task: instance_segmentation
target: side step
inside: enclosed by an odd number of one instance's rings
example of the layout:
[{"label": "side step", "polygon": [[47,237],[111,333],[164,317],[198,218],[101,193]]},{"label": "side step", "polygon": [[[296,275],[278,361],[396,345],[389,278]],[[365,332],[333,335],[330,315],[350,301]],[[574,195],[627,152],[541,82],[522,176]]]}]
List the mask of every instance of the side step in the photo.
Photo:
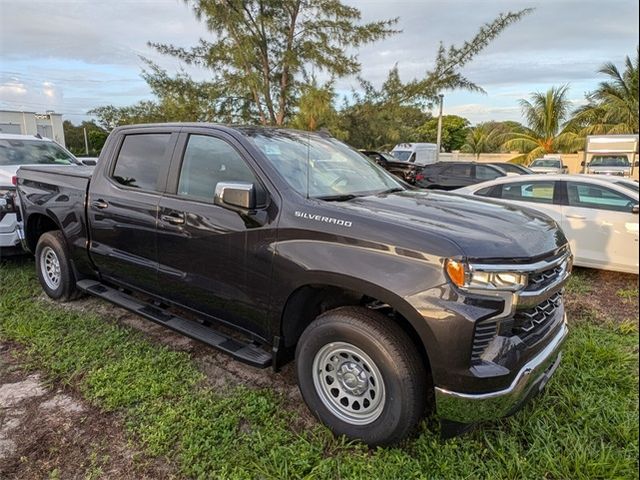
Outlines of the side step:
[{"label": "side step", "polygon": [[82,280],[77,283],[77,289],[101,298],[155,322],[192,338],[198,340],[229,354],[239,360],[259,368],[266,368],[272,363],[272,355],[254,344],[241,342],[211,328],[203,325],[195,321],[182,318],[155,306],[141,301],[125,293],[94,280]]}]

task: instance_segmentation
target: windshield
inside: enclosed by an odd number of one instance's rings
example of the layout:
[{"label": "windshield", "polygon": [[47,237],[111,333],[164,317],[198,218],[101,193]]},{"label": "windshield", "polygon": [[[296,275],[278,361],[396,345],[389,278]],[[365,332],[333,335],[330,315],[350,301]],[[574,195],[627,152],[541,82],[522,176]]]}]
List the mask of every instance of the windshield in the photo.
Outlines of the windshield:
[{"label": "windshield", "polygon": [[245,131],[247,136],[268,159],[294,190],[303,195],[315,198],[323,198],[327,199],[375,194],[393,190],[403,190],[402,185],[383,169],[346,145],[332,138],[323,138],[313,134],[308,135],[298,132],[278,130]]},{"label": "windshield", "polygon": [[557,168],[561,168],[561,162],[560,160],[552,159],[537,159],[532,162],[530,166],[531,167]]},{"label": "windshield", "polygon": [[634,192],[639,193],[639,186],[638,182],[630,181],[619,181],[614,183],[628,189]]},{"label": "windshield", "polygon": [[71,155],[59,146],[53,142],[48,141],[7,139],[0,139],[0,165],[6,166],[11,165],[57,164],[58,165],[68,165],[77,163]]},{"label": "windshield", "polygon": [[396,150],[391,152],[395,159],[402,161],[409,161],[413,152],[409,150]]},{"label": "windshield", "polygon": [[628,158],[625,156],[594,156],[590,162],[590,166],[595,167],[595,166],[618,167],[629,167],[630,165]]}]

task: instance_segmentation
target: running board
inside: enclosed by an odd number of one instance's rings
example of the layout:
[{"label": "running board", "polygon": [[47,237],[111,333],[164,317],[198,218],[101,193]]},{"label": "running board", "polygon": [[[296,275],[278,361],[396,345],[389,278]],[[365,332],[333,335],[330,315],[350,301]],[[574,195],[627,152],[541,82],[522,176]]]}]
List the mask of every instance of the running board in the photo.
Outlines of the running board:
[{"label": "running board", "polygon": [[125,293],[94,280],[82,280],[76,283],[78,289],[89,294],[99,297],[159,324],[225,352],[239,360],[259,368],[266,368],[272,363],[272,355],[252,343],[244,343],[200,323],[177,316],[163,309],[141,301]]}]

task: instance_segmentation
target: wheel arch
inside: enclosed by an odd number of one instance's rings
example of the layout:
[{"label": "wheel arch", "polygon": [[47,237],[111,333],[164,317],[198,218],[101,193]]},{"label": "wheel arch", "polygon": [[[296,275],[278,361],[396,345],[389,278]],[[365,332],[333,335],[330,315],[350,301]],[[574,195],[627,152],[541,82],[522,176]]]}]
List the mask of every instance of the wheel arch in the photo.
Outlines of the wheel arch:
[{"label": "wheel arch", "polygon": [[359,279],[345,277],[337,278],[331,275],[318,278],[311,282],[300,285],[289,295],[281,314],[280,320],[282,343],[285,348],[293,348],[307,326],[320,314],[337,307],[350,305],[376,309],[383,309],[390,319],[399,325],[416,346],[427,370],[431,372],[431,363],[428,346],[432,337],[429,332],[427,323],[408,302],[395,294],[383,288]]}]

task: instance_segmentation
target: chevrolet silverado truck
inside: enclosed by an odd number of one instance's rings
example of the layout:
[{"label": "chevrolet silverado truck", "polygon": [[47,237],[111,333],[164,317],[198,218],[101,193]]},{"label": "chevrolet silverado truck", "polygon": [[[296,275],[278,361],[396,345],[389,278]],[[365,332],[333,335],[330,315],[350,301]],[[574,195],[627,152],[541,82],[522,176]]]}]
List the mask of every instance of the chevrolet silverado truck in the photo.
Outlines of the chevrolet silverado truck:
[{"label": "chevrolet silverado truck", "polygon": [[554,221],[537,212],[447,193],[412,190],[359,153],[327,135],[256,127],[229,127],[206,124],[163,124],[119,127],[110,134],[95,169],[27,166],[18,170],[17,187],[24,221],[26,246],[35,254],[37,275],[47,296],[65,302],[83,293],[94,295],[219,349],[256,367],[278,368],[294,358],[299,388],[310,410],[334,432],[375,445],[393,444],[407,436],[429,409],[437,411],[446,433],[513,413],[544,386],[560,362],[561,346],[567,334],[562,290],[571,270],[572,257],[565,237]]}]

